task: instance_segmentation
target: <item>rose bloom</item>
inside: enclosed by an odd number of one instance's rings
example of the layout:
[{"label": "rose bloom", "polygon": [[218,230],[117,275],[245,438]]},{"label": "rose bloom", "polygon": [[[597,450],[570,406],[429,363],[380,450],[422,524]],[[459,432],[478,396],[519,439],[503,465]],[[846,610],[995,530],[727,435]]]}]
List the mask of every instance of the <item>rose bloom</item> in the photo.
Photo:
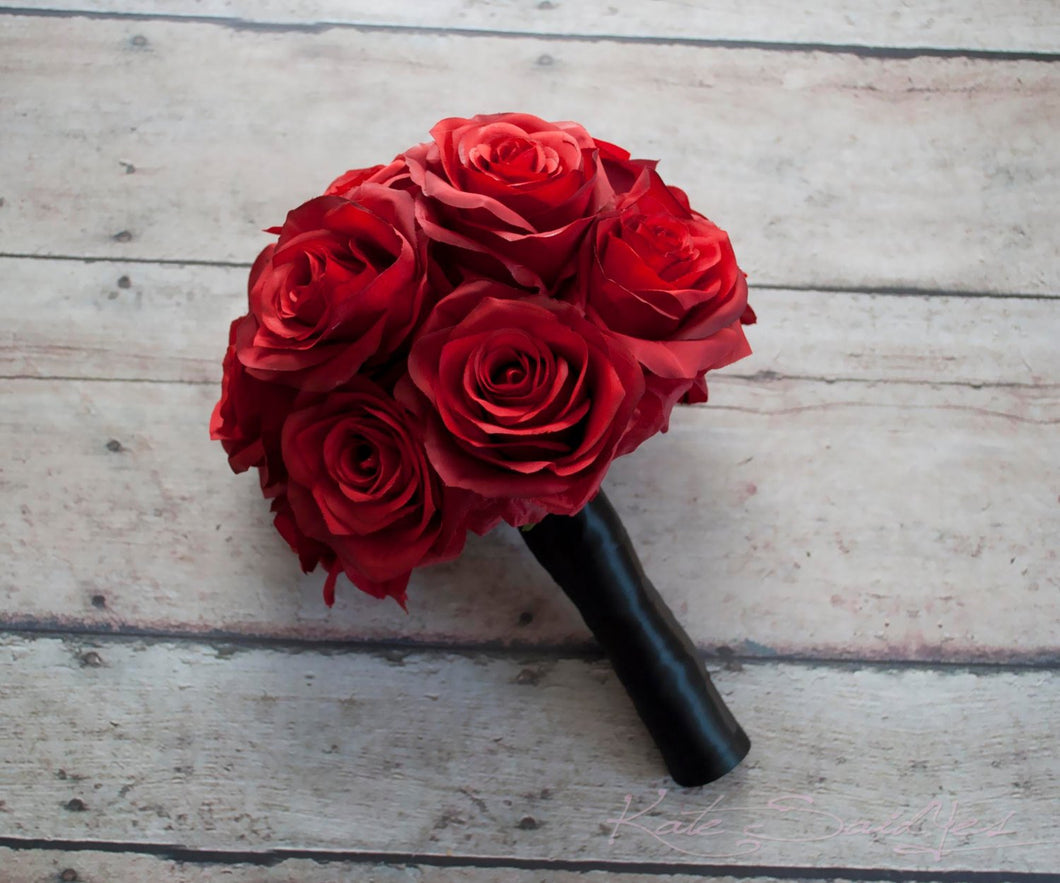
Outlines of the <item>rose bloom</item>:
[{"label": "rose bloom", "polygon": [[574,514],[595,494],[612,459],[621,451],[643,389],[643,376],[635,359],[610,336],[588,322],[574,306],[487,280],[466,284],[438,303],[413,346],[409,358],[409,381],[399,384],[395,394],[423,416],[427,454],[447,486],[467,489],[491,502],[471,526],[481,533],[501,517],[517,527],[537,521],[547,513]]},{"label": "rose bloom", "polygon": [[279,241],[263,250],[252,268],[249,281],[250,314],[236,328],[237,358],[253,376],[305,389],[325,390],[338,386],[364,367],[367,371],[381,367],[403,347],[429,307],[426,274],[426,240],[415,224],[413,199],[410,194],[375,183],[361,183],[348,192],[354,199],[331,196],[318,197],[291,211],[279,232]]},{"label": "rose bloom", "polygon": [[603,171],[597,145],[581,126],[571,122],[550,123],[529,114],[507,113],[441,120],[431,131],[434,140],[405,151],[410,176],[425,197],[418,207],[423,228],[432,239],[455,248],[454,259],[467,261],[479,272],[490,276],[494,265],[500,277],[543,291],[574,269],[572,259],[593,215],[612,198],[612,187]]},{"label": "rose bloom", "polygon": [[740,324],[755,320],[748,306],[746,278],[738,266],[726,232],[690,208],[682,191],[665,185],[654,171],[644,170],[635,185],[619,201],[615,212],[602,217],[586,244],[581,272],[573,284],[573,300],[584,308],[587,317],[616,336],[643,366],[649,388],[645,410],[653,399],[660,424],[664,429],[674,402],[682,398],[692,401],[706,401],[705,374],[751,353]]},{"label": "rose bloom", "polygon": [[307,545],[314,540],[335,555],[324,593],[330,603],[340,569],[362,590],[376,597],[393,597],[404,606],[406,589],[411,570],[419,565],[454,558],[461,552],[466,534],[465,495],[445,488],[427,460],[420,431],[412,415],[382,388],[363,377],[356,377],[341,389],[324,396],[303,395],[283,426],[281,451],[289,474],[286,497],[289,507],[278,512],[277,526],[294,549],[314,563],[321,550]]},{"label": "rose bloom", "polygon": [[280,433],[297,393],[291,387],[260,380],[250,375],[236,357],[235,337],[241,318],[231,324],[229,345],[224,358],[221,396],[212,413],[210,425],[210,438],[221,441],[233,472],[240,473],[252,467],[258,467],[263,495],[273,497],[282,492],[287,477],[280,450]]}]

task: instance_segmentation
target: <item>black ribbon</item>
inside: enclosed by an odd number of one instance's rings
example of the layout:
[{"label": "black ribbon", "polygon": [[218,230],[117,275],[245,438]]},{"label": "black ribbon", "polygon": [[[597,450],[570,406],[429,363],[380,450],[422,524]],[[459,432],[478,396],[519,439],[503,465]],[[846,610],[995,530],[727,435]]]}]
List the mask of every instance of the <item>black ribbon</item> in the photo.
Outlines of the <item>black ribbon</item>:
[{"label": "black ribbon", "polygon": [[663,756],[671,776],[681,786],[694,786],[714,781],[732,770],[749,753],[750,741],[714,687],[695,648],[646,575],[620,519],[602,491],[575,516],[548,516],[522,534],[527,546],[574,603],[605,652]]}]

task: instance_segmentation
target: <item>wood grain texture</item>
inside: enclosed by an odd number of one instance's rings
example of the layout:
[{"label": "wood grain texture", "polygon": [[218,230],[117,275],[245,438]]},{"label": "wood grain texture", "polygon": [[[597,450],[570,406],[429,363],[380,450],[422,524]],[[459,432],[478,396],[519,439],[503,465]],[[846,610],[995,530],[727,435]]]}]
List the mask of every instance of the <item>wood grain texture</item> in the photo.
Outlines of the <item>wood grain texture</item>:
[{"label": "wood grain texture", "polygon": [[[57,850],[14,850],[0,847],[0,873],[11,874],[3,883],[63,883],[69,879],[79,883],[141,883],[155,880],[167,883],[355,883],[609,883],[702,883],[703,876],[678,873],[647,874],[610,869],[606,871],[563,871],[548,867],[532,870],[509,867],[480,868],[465,866],[454,868],[401,863],[396,865],[336,860],[287,859],[268,867],[237,862],[221,864],[216,862],[199,865],[136,854],[117,854],[88,850],[70,853]],[[776,883],[776,877],[742,875],[738,878],[711,874],[711,883]],[[785,876],[784,883],[824,883],[825,878]],[[829,883],[844,883],[845,877],[828,876]],[[858,883],[886,883],[858,876]]]},{"label": "wood grain texture", "polygon": [[[720,378],[712,386],[712,405],[678,411],[667,434],[613,465],[606,484],[652,578],[701,647],[746,653],[913,659],[1054,659],[1057,570],[1054,537],[1060,533],[1060,472],[1055,443],[1060,390],[886,383],[752,382]],[[460,559],[414,573],[407,616],[394,604],[370,599],[343,582],[338,605],[330,612],[319,600],[323,575],[301,576],[295,558],[272,529],[254,477],[230,475],[221,447],[207,438],[208,416],[218,391],[211,385],[21,380],[0,384],[5,406],[0,435],[9,463],[0,477],[0,555],[10,562],[0,578],[3,620],[28,627],[171,630],[336,639],[406,639],[431,642],[549,644],[588,640],[575,612],[509,529],[471,540]]]},{"label": "wood grain texture", "polygon": [[[0,883],[334,883],[338,880],[549,883],[835,880],[882,880],[1051,879],[1058,867],[1060,595],[1060,348],[1057,142],[1060,135],[1060,18],[1050,1],[829,0],[810,9],[777,1],[346,0],[28,0],[0,5],[0,710]],[[253,476],[232,476],[207,431],[228,320],[244,309],[246,272],[270,225],[346,167],[373,164],[422,139],[436,118],[511,109],[582,122],[595,134],[661,160],[661,173],[732,234],[761,322],[750,334],[756,354],[714,380],[710,405],[678,412],[670,434],[615,464],[606,485],[659,589],[709,659],[716,682],[755,744],[746,763],[711,788],[677,790],[609,666],[595,657],[578,616],[509,529],[472,540],[460,560],[415,574],[408,616],[343,584],[334,610],[321,603],[322,574],[305,576],[270,524]]]},{"label": "wood grain texture", "polygon": [[[218,382],[229,320],[246,311],[246,268],[0,258],[0,276],[6,296],[0,296],[0,375],[15,376]],[[751,300],[761,321],[747,332],[756,353],[725,371],[730,375],[776,375],[834,380],[1043,385],[1060,383],[1060,310],[1048,299],[917,296],[899,297],[841,292],[752,289]]]},{"label": "wood grain texture", "polygon": [[1049,0],[1015,0],[1004,5],[982,0],[958,3],[951,0],[908,0],[899,5],[883,5],[867,0],[827,0],[807,8],[773,0],[727,1],[704,4],[667,0],[584,0],[575,3],[534,0],[390,0],[386,5],[361,0],[300,0],[291,3],[274,0],[201,0],[193,5],[177,0],[19,0],[18,7],[108,13],[211,17],[261,24],[322,25],[346,24],[379,27],[444,28],[524,34],[611,36],[630,38],[828,44],[886,47],[932,47],[979,50],[1060,52],[1060,27]]},{"label": "wood grain texture", "polygon": [[1042,294],[1060,293],[1060,269],[1054,226],[1060,188],[1052,150],[1060,130],[1060,66],[1036,62],[925,58],[902,60],[791,52],[341,30],[313,33],[246,30],[189,22],[63,19],[7,16],[0,111],[9,122],[0,154],[4,174],[0,228],[5,253],[248,262],[263,243],[259,232],[347,167],[373,164],[426,137],[428,127],[441,116],[517,108],[549,118],[578,118],[593,133],[661,161],[664,178],[688,189],[694,204],[729,230],[753,282],[802,287],[889,287]]},{"label": "wood grain texture", "polygon": [[[490,856],[596,863],[658,862],[712,866],[871,867],[1052,871],[1060,832],[1054,810],[1060,781],[1050,748],[1060,717],[1056,672],[947,672],[762,664],[715,674],[720,689],[757,740],[748,761],[714,787],[667,790],[656,807],[638,818],[670,787],[657,755],[606,663],[446,654],[301,653],[133,641],[102,642],[8,636],[0,644],[0,754],[12,761],[0,768],[3,837],[175,845],[197,850],[264,852],[289,846],[346,853]],[[705,830],[681,834],[673,826],[702,810]],[[871,837],[865,829],[889,822],[896,829]],[[938,807],[905,827],[925,807]]]}]

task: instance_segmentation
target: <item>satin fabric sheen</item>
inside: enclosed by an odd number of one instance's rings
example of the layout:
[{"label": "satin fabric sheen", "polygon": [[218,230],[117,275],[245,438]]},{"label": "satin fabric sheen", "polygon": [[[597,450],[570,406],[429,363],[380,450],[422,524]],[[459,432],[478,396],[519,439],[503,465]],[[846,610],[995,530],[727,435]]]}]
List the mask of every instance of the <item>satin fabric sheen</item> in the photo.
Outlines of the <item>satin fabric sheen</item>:
[{"label": "satin fabric sheen", "polygon": [[610,503],[602,491],[574,516],[550,515],[522,534],[527,546],[574,603],[606,653],[660,751],[675,783],[690,787],[714,781],[732,770],[749,753],[750,741],[714,687],[693,644],[645,574],[628,535]]}]

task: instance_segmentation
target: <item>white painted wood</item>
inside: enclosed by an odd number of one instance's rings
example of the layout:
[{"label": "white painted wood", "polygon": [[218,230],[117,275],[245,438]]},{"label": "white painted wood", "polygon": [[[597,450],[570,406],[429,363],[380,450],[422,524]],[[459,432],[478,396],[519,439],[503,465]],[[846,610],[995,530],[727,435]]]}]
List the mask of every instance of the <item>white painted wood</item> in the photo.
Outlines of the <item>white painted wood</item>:
[{"label": "white painted wood", "polygon": [[[246,268],[183,266],[0,258],[0,375],[217,382],[230,319],[246,311]],[[925,381],[947,383],[1040,385],[1060,382],[1060,311],[1055,302],[1045,299],[920,296],[897,297],[862,294],[753,289],[750,298],[761,319],[748,333],[756,354],[725,372],[746,376],[762,372],[826,379]]]},{"label": "white painted wood", "polygon": [[830,0],[807,7],[771,0],[692,2],[677,0],[475,0],[391,0],[385,4],[356,0],[201,0],[193,4],[175,0],[19,0],[20,8],[219,18],[266,24],[332,25],[341,24],[480,30],[522,34],[608,36],[876,46],[931,47],[983,50],[1060,52],[1060,25],[1050,0],[1018,0],[1002,3],[991,0],[913,0],[889,5],[863,0]]},{"label": "white painted wood", "polygon": [[[653,579],[697,642],[708,649],[724,644],[746,653],[916,659],[1055,659],[1056,645],[1060,464],[1055,443],[1060,390],[883,383],[750,382],[721,378],[712,385],[712,404],[677,412],[670,431],[614,464],[606,484]],[[0,481],[0,557],[10,563],[0,574],[0,608],[4,621],[64,628],[130,628],[334,638],[537,643],[588,640],[576,614],[508,528],[471,541],[460,560],[419,571],[413,578],[408,616],[391,602],[376,602],[342,582],[338,606],[329,612],[320,599],[323,575],[301,576],[294,557],[272,529],[254,477],[230,475],[221,447],[208,439],[207,422],[217,389],[202,385],[22,380],[4,382],[0,445],[7,455]]]},{"label": "white painted wood", "polygon": [[0,259],[0,374],[9,376],[139,379],[218,383],[231,320],[247,311],[247,268],[16,259]]},{"label": "white painted wood", "polygon": [[[442,116],[512,108],[582,121],[596,134],[662,160],[662,172],[730,231],[753,284],[964,290],[1036,297],[958,298],[756,289],[755,355],[713,383],[711,405],[679,413],[669,436],[616,464],[607,484],[651,574],[699,646],[722,657],[785,654],[852,659],[1057,662],[1060,338],[1055,144],[1060,133],[1060,68],[1043,62],[691,47],[667,38],[1058,53],[1060,21],[1051,2],[833,0],[812,12],[780,2],[364,2],[24,0],[29,6],[259,23],[18,16],[0,9],[0,252],[0,264],[0,625],[0,842],[28,846],[51,840],[230,851],[317,850],[322,861],[176,863],[149,855],[0,849],[0,883],[136,881],[267,883],[672,880],[702,879],[704,866],[905,870],[1055,873],[1060,840],[1056,808],[1060,675],[1052,668],[897,668],[731,661],[715,678],[756,744],[746,765],[710,789],[675,790],[608,666],[540,652],[589,642],[573,610],[508,530],[472,542],[461,560],[415,576],[408,615],[343,585],[334,611],[320,602],[321,575],[304,576],[271,527],[252,476],[233,477],[207,431],[227,319],[241,311],[246,266],[266,239],[258,231],[344,168],[388,159]],[[285,639],[401,640],[438,647],[365,652],[282,643]],[[546,862],[538,869],[436,866],[447,856]],[[326,27],[332,23],[523,33],[467,36]],[[82,630],[183,632],[192,641],[76,636]],[[212,632],[264,637],[274,649],[212,643]],[[658,788],[672,788],[650,814],[617,824],[628,794],[633,814],[657,800]],[[619,874],[647,863],[673,867],[675,874]],[[416,865],[377,863],[386,854],[421,856]],[[98,262],[39,260],[41,255],[107,258]],[[481,653],[482,645],[520,645],[519,652]]]},{"label": "white painted wood", "polygon": [[7,17],[0,73],[5,83],[0,236],[5,253],[249,261],[266,240],[259,232],[347,167],[376,163],[424,137],[435,120],[446,115],[519,109],[550,118],[577,118],[595,134],[661,160],[665,178],[688,189],[695,205],[728,229],[753,283],[850,288],[876,286],[1056,294],[1060,289],[1055,213],[1060,194],[1053,156],[1060,124],[1060,69],[1051,64],[928,58],[906,60],[681,46],[328,30],[318,33],[258,31],[184,22]]},{"label": "white painted wood", "polygon": [[[704,865],[1052,871],[1060,837],[1054,802],[1060,783],[1052,747],[1060,713],[1056,672],[877,670],[762,663],[715,676],[720,688],[756,741],[748,760],[720,782],[702,789],[676,789],[607,664],[429,653],[386,658],[368,653],[321,654],[128,641],[89,644],[72,639],[7,637],[0,644],[0,755],[15,761],[0,766],[1,830],[6,837],[185,845],[193,849],[259,851],[292,847],[333,851],[530,858]],[[926,805],[939,810],[918,829],[867,835],[866,827],[911,821]],[[704,830],[682,834],[673,829],[702,809]],[[658,788],[669,790],[653,812],[631,819],[658,799]]]},{"label": "white painted wood", "polygon": [[[366,881],[370,883],[544,883],[691,883],[701,883],[703,876],[677,873],[646,874],[606,871],[525,870],[508,867],[493,868],[459,867],[454,868],[411,864],[390,865],[334,860],[289,859],[270,866],[257,866],[244,863],[199,865],[134,854],[114,854],[100,851],[16,850],[0,848],[0,868],[12,875],[12,883],[57,883],[71,879],[85,883],[137,883],[154,880],[176,883],[333,883],[337,881]],[[774,877],[712,876],[713,883],[772,883]],[[785,878],[786,883],[820,883],[821,878]],[[829,883],[836,883],[843,878],[828,877]],[[859,876],[861,883],[875,883]]]}]

